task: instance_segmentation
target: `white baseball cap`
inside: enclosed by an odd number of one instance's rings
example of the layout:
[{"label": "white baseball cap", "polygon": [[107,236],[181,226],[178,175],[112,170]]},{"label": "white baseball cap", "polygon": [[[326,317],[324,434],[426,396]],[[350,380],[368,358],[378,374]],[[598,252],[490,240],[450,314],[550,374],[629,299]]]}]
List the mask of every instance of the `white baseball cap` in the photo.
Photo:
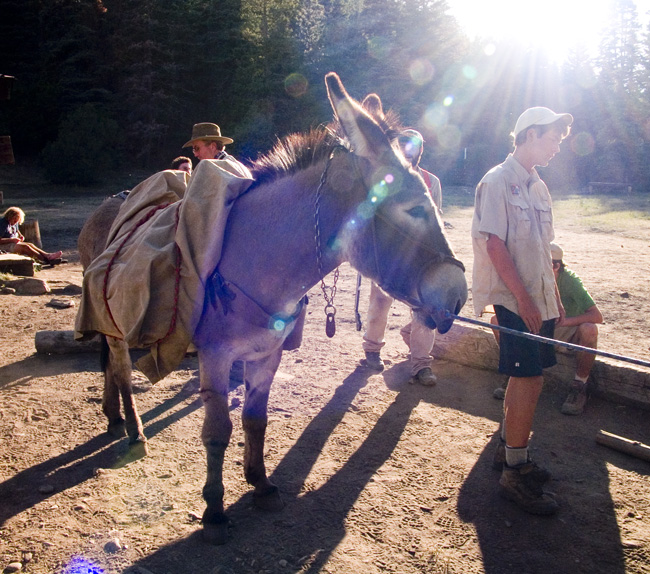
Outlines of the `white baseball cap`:
[{"label": "white baseball cap", "polygon": [[550,245],[551,255],[553,260],[562,261],[563,259],[563,249],[557,243],[551,242]]},{"label": "white baseball cap", "polygon": [[568,113],[556,113],[545,107],[533,107],[524,111],[519,117],[517,121],[513,132],[515,137],[523,131],[532,126],[539,125],[546,125],[551,124],[559,120],[563,120],[567,126],[571,125],[573,121],[573,116]]}]

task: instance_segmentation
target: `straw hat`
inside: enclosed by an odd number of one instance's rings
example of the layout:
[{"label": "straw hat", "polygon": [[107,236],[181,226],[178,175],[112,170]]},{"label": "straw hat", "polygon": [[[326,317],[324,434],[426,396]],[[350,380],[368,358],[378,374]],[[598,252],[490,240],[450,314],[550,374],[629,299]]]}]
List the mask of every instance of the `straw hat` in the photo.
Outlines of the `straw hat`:
[{"label": "straw hat", "polygon": [[182,146],[183,148],[192,146],[197,141],[216,141],[226,145],[234,142],[231,138],[221,136],[221,134],[219,126],[213,123],[198,123],[193,126],[191,139]]}]

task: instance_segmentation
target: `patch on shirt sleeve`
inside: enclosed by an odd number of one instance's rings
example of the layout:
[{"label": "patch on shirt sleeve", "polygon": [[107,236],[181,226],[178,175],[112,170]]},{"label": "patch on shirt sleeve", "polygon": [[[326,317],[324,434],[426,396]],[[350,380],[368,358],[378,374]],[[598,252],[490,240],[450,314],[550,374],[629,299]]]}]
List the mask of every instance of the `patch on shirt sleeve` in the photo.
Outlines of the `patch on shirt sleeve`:
[{"label": "patch on shirt sleeve", "polygon": [[516,185],[511,185],[511,191],[512,195],[520,195],[520,186]]}]

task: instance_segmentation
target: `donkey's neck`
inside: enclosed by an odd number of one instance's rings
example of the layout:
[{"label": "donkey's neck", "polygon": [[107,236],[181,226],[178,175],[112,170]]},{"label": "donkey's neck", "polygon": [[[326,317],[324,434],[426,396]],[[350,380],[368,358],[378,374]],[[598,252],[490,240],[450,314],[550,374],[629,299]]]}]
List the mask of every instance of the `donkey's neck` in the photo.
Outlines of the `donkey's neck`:
[{"label": "donkey's neck", "polygon": [[[294,304],[315,284],[344,260],[343,251],[337,245],[340,230],[348,215],[350,199],[347,194],[336,193],[325,184],[321,190],[319,218],[322,275],[318,265],[316,227],[316,198],[325,161],[303,171],[260,185],[240,198],[233,206],[227,226],[223,252],[219,268],[226,280],[233,281],[265,310],[272,313],[287,305]],[[335,158],[330,169],[345,163],[346,158]]]}]

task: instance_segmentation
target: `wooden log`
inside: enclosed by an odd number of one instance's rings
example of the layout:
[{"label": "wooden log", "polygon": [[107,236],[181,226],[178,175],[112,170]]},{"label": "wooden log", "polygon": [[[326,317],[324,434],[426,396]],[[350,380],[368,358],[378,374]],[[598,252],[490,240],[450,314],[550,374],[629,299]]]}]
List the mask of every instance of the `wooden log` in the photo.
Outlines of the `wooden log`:
[{"label": "wooden log", "polygon": [[21,233],[25,236],[25,241],[36,245],[39,249],[43,249],[38,219],[37,220],[25,221],[21,226]]},{"label": "wooden log", "polygon": [[650,446],[622,437],[600,430],[596,436],[596,441],[597,443],[641,459],[648,461],[650,461]]},{"label": "wooden log", "polygon": [[9,254],[0,254],[0,272],[7,273],[17,276],[30,277],[34,277],[34,262],[31,258],[15,254],[7,253]]},{"label": "wooden log", "polygon": [[35,337],[35,345],[37,353],[50,354],[68,354],[94,352],[100,352],[100,341],[99,336],[87,341],[80,341],[74,340],[74,331],[37,331]]}]

